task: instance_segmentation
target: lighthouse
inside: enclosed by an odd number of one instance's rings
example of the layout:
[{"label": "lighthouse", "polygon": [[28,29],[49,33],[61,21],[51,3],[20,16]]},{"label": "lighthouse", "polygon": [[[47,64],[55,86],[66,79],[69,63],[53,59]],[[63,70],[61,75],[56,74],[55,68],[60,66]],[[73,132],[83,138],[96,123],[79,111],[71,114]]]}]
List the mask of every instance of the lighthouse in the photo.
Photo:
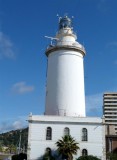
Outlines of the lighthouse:
[{"label": "lighthouse", "polygon": [[59,24],[58,31],[54,39],[56,43],[49,45],[45,52],[48,59],[47,70],[46,91],[45,113],[45,115],[55,115],[64,116],[81,117],[85,117],[85,99],[84,78],[84,69],[83,60],[86,53],[84,47],[77,41],[77,37],[73,30],[72,19],[67,16],[63,16],[65,17],[59,18]]},{"label": "lighthouse", "polygon": [[[29,124],[28,137],[28,147],[27,154],[28,160],[32,160],[43,159],[45,152],[49,147],[52,152],[52,156],[59,155],[58,150],[56,144],[57,141],[66,135],[70,135],[78,142],[79,148],[78,152],[73,156],[73,160],[77,159],[81,156],[87,155],[93,155],[97,156],[100,160],[105,160],[105,134],[104,136],[105,130],[104,119],[99,117],[86,117],[85,112],[85,102],[84,79],[84,72],[83,61],[85,54],[85,50],[83,46],[77,41],[77,37],[73,30],[72,21],[69,17],[65,16],[59,19],[59,24],[58,31],[55,37],[47,37],[55,41],[55,43],[51,43],[46,50],[46,55],[48,60],[47,69],[46,89],[45,110],[45,115],[36,115],[30,114],[28,120]],[[63,158],[61,157],[55,156],[59,159]]]}]

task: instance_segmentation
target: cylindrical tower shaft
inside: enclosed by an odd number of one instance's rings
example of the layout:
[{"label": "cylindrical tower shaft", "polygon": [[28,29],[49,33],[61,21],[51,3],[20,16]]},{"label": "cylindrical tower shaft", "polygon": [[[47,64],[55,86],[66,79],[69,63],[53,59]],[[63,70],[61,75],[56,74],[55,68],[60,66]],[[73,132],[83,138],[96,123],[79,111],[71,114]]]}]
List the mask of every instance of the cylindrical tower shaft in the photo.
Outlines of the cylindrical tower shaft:
[{"label": "cylindrical tower shaft", "polygon": [[71,19],[70,19],[66,16],[60,19],[59,27],[59,30],[56,36],[57,41],[56,45],[51,46],[46,50],[46,54],[48,57],[47,79],[46,96],[46,103],[45,114],[48,115],[72,116],[85,116],[85,103],[84,82],[84,75],[83,58],[85,54],[85,50],[84,50],[83,46],[76,41],[76,36],[73,32],[71,24]]}]

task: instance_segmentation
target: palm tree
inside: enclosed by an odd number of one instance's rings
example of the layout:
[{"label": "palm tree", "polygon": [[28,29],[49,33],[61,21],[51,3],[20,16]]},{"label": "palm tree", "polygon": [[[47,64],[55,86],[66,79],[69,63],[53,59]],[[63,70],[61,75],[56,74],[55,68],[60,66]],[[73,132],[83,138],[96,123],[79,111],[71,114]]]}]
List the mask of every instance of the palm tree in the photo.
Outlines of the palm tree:
[{"label": "palm tree", "polygon": [[66,136],[62,137],[62,139],[58,140],[56,143],[56,144],[58,148],[58,150],[57,148],[59,155],[63,158],[61,159],[69,160],[73,160],[73,155],[76,155],[77,154],[77,150],[79,149],[78,143],[74,140],[74,138],[69,135],[64,135]]}]

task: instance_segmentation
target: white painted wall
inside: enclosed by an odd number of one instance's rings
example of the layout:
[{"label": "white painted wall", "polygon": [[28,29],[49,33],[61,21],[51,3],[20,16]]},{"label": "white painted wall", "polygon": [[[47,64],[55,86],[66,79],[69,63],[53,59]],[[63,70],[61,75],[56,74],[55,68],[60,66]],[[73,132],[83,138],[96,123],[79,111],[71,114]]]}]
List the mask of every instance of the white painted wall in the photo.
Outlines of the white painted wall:
[{"label": "white painted wall", "polygon": [[85,102],[84,83],[84,75],[83,58],[82,54],[75,51],[64,50],[56,51],[50,54],[49,53],[48,60],[47,81],[46,98],[46,107],[45,114],[48,115],[57,115],[76,116],[85,116]]},{"label": "white painted wall", "polygon": [[[88,155],[93,155],[98,157],[102,159],[100,160],[105,160],[104,156],[105,144],[103,140],[104,136],[103,131],[104,126],[102,124],[102,119],[100,118],[77,118],[50,116],[31,116],[33,117],[29,117],[29,133],[30,131],[28,142],[30,149],[29,151],[28,149],[28,160],[35,160],[44,154],[47,147],[49,147],[53,150],[56,150],[56,146],[55,144],[64,134],[64,128],[67,127],[70,129],[70,135],[76,139],[76,140],[79,144],[80,149],[77,154],[78,155],[74,156],[74,160],[80,156],[82,155],[82,149],[87,149],[88,151]],[[82,128],[86,128],[88,131],[88,141],[84,142],[82,140]],[[47,127],[51,127],[52,129],[52,140],[46,140],[46,129]],[[63,120],[64,118],[64,122]]]}]

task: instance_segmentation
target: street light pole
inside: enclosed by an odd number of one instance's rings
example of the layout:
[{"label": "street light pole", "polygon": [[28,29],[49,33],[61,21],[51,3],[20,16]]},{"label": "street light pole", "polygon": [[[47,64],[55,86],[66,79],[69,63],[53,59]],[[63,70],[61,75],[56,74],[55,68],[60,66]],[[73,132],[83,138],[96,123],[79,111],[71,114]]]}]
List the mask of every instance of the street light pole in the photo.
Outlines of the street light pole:
[{"label": "street light pole", "polygon": [[18,155],[21,151],[21,129],[20,131],[20,135],[19,140],[18,153]]}]

